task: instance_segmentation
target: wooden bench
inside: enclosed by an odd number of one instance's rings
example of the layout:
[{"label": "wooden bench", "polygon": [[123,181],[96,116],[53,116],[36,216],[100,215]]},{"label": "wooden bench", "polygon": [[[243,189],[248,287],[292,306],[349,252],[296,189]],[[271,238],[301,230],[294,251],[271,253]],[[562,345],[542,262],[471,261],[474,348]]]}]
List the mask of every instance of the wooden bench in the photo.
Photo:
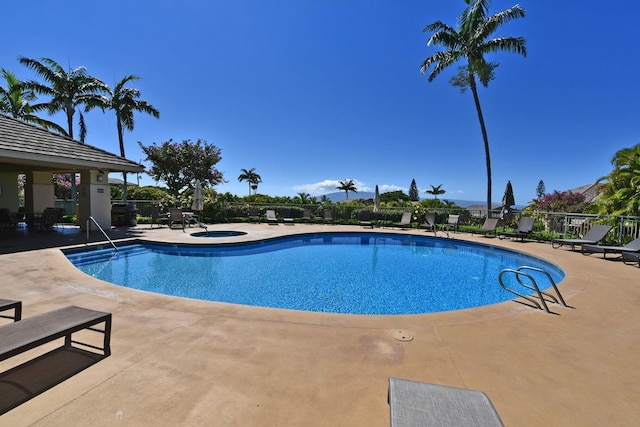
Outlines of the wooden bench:
[{"label": "wooden bench", "polygon": [[0,313],[6,311],[13,309],[15,315],[11,316],[4,314],[0,314],[0,318],[5,318],[14,320],[14,322],[21,320],[22,307],[22,303],[19,301],[0,299]]},{"label": "wooden bench", "polygon": [[[69,306],[0,326],[0,361],[4,360],[60,338],[65,338],[64,347],[70,347],[75,344],[95,349],[102,350],[105,357],[109,356],[111,352],[110,347],[111,324],[112,320],[111,313],[100,312],[75,306]],[[92,345],[72,340],[72,334],[86,329],[104,334],[102,347]],[[104,322],[104,329],[99,329],[94,327]]]}]

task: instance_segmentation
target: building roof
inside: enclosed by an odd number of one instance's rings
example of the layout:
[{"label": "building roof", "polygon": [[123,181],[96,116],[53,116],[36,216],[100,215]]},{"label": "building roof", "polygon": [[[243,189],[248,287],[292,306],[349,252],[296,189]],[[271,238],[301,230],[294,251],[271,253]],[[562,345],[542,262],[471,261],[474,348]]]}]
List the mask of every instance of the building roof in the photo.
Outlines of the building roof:
[{"label": "building roof", "polygon": [[0,168],[4,171],[16,171],[20,172],[35,171],[70,172],[85,169],[100,169],[109,171],[128,172],[140,172],[144,171],[144,166],[106,151],[64,136],[59,135],[10,117],[0,114]]}]

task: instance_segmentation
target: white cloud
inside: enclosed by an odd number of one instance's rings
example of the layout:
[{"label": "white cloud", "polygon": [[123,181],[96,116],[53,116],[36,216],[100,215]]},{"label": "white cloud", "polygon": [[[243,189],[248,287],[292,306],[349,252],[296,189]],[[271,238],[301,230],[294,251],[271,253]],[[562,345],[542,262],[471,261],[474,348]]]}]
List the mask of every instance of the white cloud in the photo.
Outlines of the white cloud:
[{"label": "white cloud", "polygon": [[[317,183],[296,185],[292,188],[297,192],[304,192],[314,196],[322,195],[339,191],[336,187],[340,187],[340,182],[346,180],[330,180],[328,179]],[[353,179],[354,184],[358,192],[369,192],[373,190],[364,183],[356,179]]]}]

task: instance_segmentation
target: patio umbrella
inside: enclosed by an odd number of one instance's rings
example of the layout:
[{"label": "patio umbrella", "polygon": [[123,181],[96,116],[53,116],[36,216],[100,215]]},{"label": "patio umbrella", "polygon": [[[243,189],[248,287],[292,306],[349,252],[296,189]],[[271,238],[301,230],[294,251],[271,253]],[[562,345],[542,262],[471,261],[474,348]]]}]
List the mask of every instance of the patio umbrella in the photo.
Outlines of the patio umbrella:
[{"label": "patio umbrella", "polygon": [[511,206],[515,205],[515,202],[512,185],[510,181],[508,181],[502,201],[501,212],[500,216],[502,220],[506,220],[510,218],[512,211]]},{"label": "patio umbrella", "polygon": [[377,184],[375,188],[374,203],[374,212],[378,212],[379,210],[380,198],[378,185]]},{"label": "patio umbrella", "polygon": [[202,189],[200,180],[196,180],[195,184],[193,200],[192,206],[192,210],[197,211],[201,211],[203,210]]}]

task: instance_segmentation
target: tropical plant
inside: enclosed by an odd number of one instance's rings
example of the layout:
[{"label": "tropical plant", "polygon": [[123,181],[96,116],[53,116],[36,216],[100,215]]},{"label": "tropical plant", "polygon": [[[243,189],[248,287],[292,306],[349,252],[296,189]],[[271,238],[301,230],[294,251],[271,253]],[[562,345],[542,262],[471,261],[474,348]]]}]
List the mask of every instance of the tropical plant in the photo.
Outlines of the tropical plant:
[{"label": "tropical plant", "polygon": [[[85,111],[89,111],[92,107],[99,107],[104,111],[109,109],[115,112],[120,152],[121,157],[125,157],[124,136],[124,130],[133,131],[135,126],[134,116],[134,112],[141,112],[149,114],[158,119],[160,114],[157,109],[147,102],[139,99],[140,95],[140,91],[134,88],[126,87],[127,83],[141,79],[134,75],[127,75],[114,86],[113,90],[107,86],[107,94],[96,98],[88,98]],[[127,174],[123,171],[123,200],[127,200]]]},{"label": "tropical plant", "polygon": [[46,104],[30,104],[37,99],[35,92],[26,88],[25,84],[16,77],[15,74],[3,68],[0,71],[7,84],[6,88],[0,86],[0,111],[8,114],[14,118],[21,120],[25,122],[35,124],[45,129],[54,131],[63,135],[67,135],[66,131],[56,123],[41,118],[32,113],[46,109]]},{"label": "tropical plant", "polygon": [[446,193],[446,190],[442,189],[442,184],[441,184],[437,186],[431,185],[431,190],[426,190],[425,193],[433,195],[436,200],[437,198],[437,196]]},{"label": "tropical plant", "polygon": [[431,68],[428,78],[429,82],[433,81],[445,68],[465,58],[468,64],[459,68],[457,74],[449,81],[452,85],[460,87],[463,92],[467,86],[471,88],[480,125],[484,144],[487,175],[487,207],[491,206],[491,193],[492,187],[490,154],[488,136],[478,94],[476,78],[485,88],[494,77],[494,71],[498,64],[487,62],[484,57],[485,54],[501,51],[514,52],[526,56],[525,40],[521,37],[505,37],[489,38],[501,25],[514,19],[524,17],[526,11],[518,5],[488,17],[489,0],[464,0],[468,7],[459,15],[457,28],[452,27],[440,21],[436,21],[424,28],[423,32],[432,33],[426,45],[442,46],[444,50],[436,53],[423,61],[420,71],[423,75]]},{"label": "tropical plant", "polygon": [[346,197],[347,201],[348,199],[348,195],[349,191],[351,191],[355,193],[357,193],[357,189],[353,180],[346,180],[345,178],[345,181],[339,181],[339,186],[335,188],[342,191],[345,191]]},{"label": "tropical plant", "polygon": [[419,192],[415,179],[412,179],[412,181],[409,190],[409,197],[411,201],[419,201]]},{"label": "tropical plant", "polygon": [[240,182],[244,181],[248,182],[249,188],[249,195],[251,195],[251,189],[254,188],[254,194],[257,194],[257,188],[258,184],[262,182],[261,176],[255,172],[255,168],[251,168],[249,169],[241,169],[241,173],[238,177],[238,181]]},{"label": "tropical plant", "polygon": [[[76,109],[79,105],[87,105],[91,102],[99,99],[99,94],[108,92],[108,86],[100,80],[87,74],[86,68],[82,66],[68,72],[60,65],[52,59],[44,58],[39,60],[22,57],[18,61],[32,70],[49,84],[32,81],[23,82],[26,88],[38,94],[52,97],[46,105],[50,114],[54,114],[60,111],[64,112],[67,118],[68,136],[74,139],[73,124],[73,119]],[[84,137],[86,133],[86,128],[82,114],[80,112],[80,140],[84,142]]]},{"label": "tropical plant", "polygon": [[219,148],[199,139],[194,144],[189,140],[183,140],[180,144],[170,140],[158,145],[154,143],[149,146],[144,146],[140,141],[138,144],[146,155],[146,160],[151,162],[152,166],[147,173],[155,180],[165,182],[171,195],[177,198],[185,191],[191,189],[196,179],[200,180],[204,189],[225,182],[222,172],[218,171],[215,166],[221,159],[221,152]]},{"label": "tropical plant", "polygon": [[395,191],[387,192],[380,194],[380,199],[381,203],[390,204],[390,203],[405,202],[410,201],[409,196],[400,190]]},{"label": "tropical plant", "polygon": [[640,215],[640,143],[633,147],[620,150],[615,153],[611,161],[614,168],[608,175],[599,179],[599,196],[597,200],[597,204],[601,213],[606,213],[616,215],[629,215],[633,216]]}]

